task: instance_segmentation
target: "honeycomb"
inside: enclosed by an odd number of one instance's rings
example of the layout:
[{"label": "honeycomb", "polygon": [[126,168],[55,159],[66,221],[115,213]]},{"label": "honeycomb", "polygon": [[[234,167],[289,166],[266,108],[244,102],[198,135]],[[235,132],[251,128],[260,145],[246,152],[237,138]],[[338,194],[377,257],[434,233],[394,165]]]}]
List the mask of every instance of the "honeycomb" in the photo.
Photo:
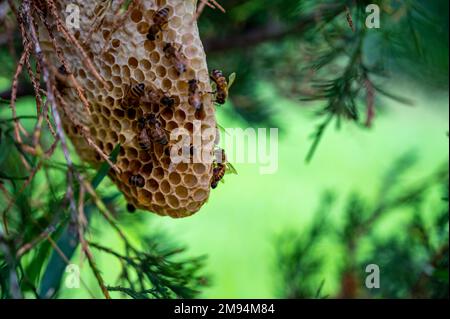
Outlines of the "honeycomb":
[{"label": "honeycomb", "polygon": [[[201,95],[203,109],[199,113],[189,102],[189,80],[198,80],[198,88],[200,92],[211,92],[206,58],[195,19],[197,0],[186,0],[138,1],[128,12],[124,22],[117,29],[116,1],[60,0],[57,4],[62,20],[66,20],[64,13],[67,5],[77,5],[80,9],[80,29],[70,31],[81,44],[101,78],[96,77],[86,65],[86,60],[77,48],[64,38],[64,34],[55,31],[52,36],[44,28],[40,28],[40,40],[44,53],[57,69],[62,64],[52,46],[53,35],[69,65],[68,73],[73,75],[83,89],[89,105],[90,113],[81,101],[73,84],[66,79],[58,79],[58,89],[62,96],[60,108],[64,128],[80,157],[96,167],[104,161],[100,156],[79,132],[77,122],[88,128],[91,139],[105,154],[110,154],[118,143],[122,146],[115,165],[121,172],[110,170],[110,177],[124,195],[127,201],[138,208],[174,218],[190,216],[199,210],[209,197],[213,166],[212,162],[186,163],[173,164],[166,146],[153,141],[147,150],[138,142],[141,131],[140,120],[149,114],[155,115],[161,128],[169,133],[178,128],[184,128],[192,135],[194,131],[194,121],[200,120],[203,143],[201,153],[213,154],[217,131],[213,98],[207,93]],[[168,8],[168,23],[162,26],[154,39],[150,40],[147,35],[154,22],[155,13],[163,8]],[[169,44],[177,49],[186,62],[186,71],[182,70],[165,50]],[[141,83],[145,84],[145,98],[129,101],[130,89]],[[173,102],[166,105],[146,92],[152,92],[158,96],[163,95]],[[92,31],[96,25],[101,26],[96,30]]]}]

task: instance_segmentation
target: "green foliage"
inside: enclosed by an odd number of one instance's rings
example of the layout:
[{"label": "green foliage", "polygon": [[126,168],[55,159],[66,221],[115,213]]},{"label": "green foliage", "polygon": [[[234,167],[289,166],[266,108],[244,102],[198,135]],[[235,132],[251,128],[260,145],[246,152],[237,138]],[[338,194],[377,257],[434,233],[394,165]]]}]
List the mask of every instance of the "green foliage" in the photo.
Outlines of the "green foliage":
[{"label": "green foliage", "polygon": [[314,247],[320,245],[321,237],[330,230],[330,226],[326,221],[330,218],[329,212],[335,200],[333,194],[327,193],[320,200],[320,206],[315,214],[315,218],[310,227],[307,231],[299,235],[292,231],[286,233],[279,237],[276,243],[278,254],[277,267],[280,271],[282,278],[280,286],[282,297],[287,298],[323,298],[322,289],[324,282],[322,278],[318,278],[316,274],[321,272],[321,267],[324,261],[324,257],[314,252]]},{"label": "green foliage", "polygon": [[[82,230],[86,225],[80,224],[78,213],[71,211],[69,199],[64,192],[68,182],[65,177],[67,166],[56,161],[33,158],[19,152],[20,148],[15,148],[12,133],[12,121],[0,119],[0,126],[3,138],[0,147],[0,181],[7,192],[11,191],[11,198],[13,205],[9,207],[7,197],[0,197],[0,204],[3,223],[0,227],[0,297],[5,298],[16,298],[27,297],[46,298],[57,297],[67,265],[80,247]],[[90,247],[118,258],[122,266],[122,271],[118,282],[121,287],[107,287],[112,291],[120,291],[131,297],[140,298],[192,298],[196,296],[200,287],[207,283],[206,277],[200,274],[205,257],[179,259],[184,250],[170,243],[160,234],[142,234],[141,248],[135,248],[116,224],[112,217],[105,212],[106,222],[103,227],[110,225],[123,243],[123,249],[111,249],[103,245],[88,243]],[[105,163],[95,172],[76,165],[72,169],[76,172],[95,173],[91,179],[92,189],[98,189],[100,198],[105,206],[117,206],[117,190],[101,197],[103,187],[99,187],[110,170],[109,164]],[[92,197],[86,195],[82,200],[80,194],[80,186],[77,181],[74,185],[74,197],[77,201],[77,206],[82,205],[85,223],[89,223],[92,218],[98,218],[101,211]],[[15,177],[27,170],[20,159],[20,155],[25,155],[32,167],[36,167],[41,163],[42,167],[28,187],[22,188],[28,178],[23,176]],[[119,144],[112,152],[110,159],[114,162],[120,149]],[[98,271],[92,263],[94,273]],[[95,229],[90,232],[95,235]],[[126,255],[121,255],[124,250]]]},{"label": "green foliage", "polygon": [[163,243],[167,243],[167,237],[155,234],[155,236],[144,239],[147,249],[144,251],[135,249],[131,245],[127,244],[125,255],[120,254],[113,250],[96,243],[90,243],[92,247],[98,250],[112,255],[118,259],[122,266],[122,270],[117,283],[119,286],[106,287],[110,291],[116,291],[121,292],[135,299],[158,298],[194,298],[199,292],[199,288],[207,284],[207,278],[199,274],[199,269],[203,267],[205,257],[180,259],[177,256],[184,252],[185,249],[175,248]]}]

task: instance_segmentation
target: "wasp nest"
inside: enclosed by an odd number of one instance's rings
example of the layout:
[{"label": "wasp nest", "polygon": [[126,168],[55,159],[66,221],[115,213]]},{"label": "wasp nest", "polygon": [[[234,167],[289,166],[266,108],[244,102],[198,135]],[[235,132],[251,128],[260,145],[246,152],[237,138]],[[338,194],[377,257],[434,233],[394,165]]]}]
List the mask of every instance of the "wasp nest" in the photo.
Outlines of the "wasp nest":
[{"label": "wasp nest", "polygon": [[[172,164],[166,139],[175,128],[184,128],[193,135],[195,120],[201,120],[201,131],[215,132],[203,137],[202,153],[213,153],[217,133],[214,107],[205,55],[195,19],[196,0],[141,1],[137,4],[132,4],[128,12],[119,14],[114,1],[95,1],[71,0],[58,2],[60,12],[64,12],[67,5],[79,6],[80,17],[79,30],[71,30],[86,54],[69,42],[60,31],[52,35],[42,31],[40,35],[43,50],[57,70],[56,86],[62,97],[61,105],[63,126],[81,158],[94,165],[98,165],[104,160],[80,132],[80,126],[88,129],[87,135],[96,146],[106,154],[110,154],[117,145],[122,145],[116,163],[118,171],[111,170],[110,176],[124,194],[128,202],[136,207],[172,217],[185,217],[197,212],[209,197],[213,166],[211,162]],[[58,44],[69,67],[65,68],[52,47],[53,37]],[[72,75],[83,89],[87,101],[82,102],[73,81],[68,80]],[[97,75],[89,67],[87,60],[91,61]]]}]

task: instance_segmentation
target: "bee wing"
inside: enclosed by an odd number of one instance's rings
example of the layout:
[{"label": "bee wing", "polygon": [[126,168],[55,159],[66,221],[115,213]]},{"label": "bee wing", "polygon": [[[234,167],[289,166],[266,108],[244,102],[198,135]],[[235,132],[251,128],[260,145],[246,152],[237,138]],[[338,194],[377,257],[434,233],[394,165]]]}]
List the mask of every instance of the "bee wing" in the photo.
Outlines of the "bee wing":
[{"label": "bee wing", "polygon": [[231,174],[238,175],[238,173],[234,166],[230,163],[227,163],[227,169],[226,174]]},{"label": "bee wing", "polygon": [[234,72],[231,74],[230,75],[228,81],[228,88],[229,90],[234,83],[236,79],[236,73]]}]

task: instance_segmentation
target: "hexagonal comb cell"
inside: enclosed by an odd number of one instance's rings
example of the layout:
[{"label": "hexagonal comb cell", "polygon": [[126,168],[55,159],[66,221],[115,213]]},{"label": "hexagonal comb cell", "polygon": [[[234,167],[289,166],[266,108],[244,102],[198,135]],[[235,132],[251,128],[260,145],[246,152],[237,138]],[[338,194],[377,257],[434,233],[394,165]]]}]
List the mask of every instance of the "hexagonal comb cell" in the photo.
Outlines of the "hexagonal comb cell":
[{"label": "hexagonal comb cell", "polygon": [[[130,10],[122,25],[115,27],[117,21],[115,2],[103,18],[103,23],[92,30],[96,16],[85,13],[94,12],[95,1],[73,0],[60,0],[61,7],[71,4],[82,6],[80,28],[77,32],[78,38],[97,71],[104,81],[99,81],[86,66],[79,51],[63,47],[63,51],[76,79],[84,89],[90,106],[90,114],[86,111],[75,90],[69,85],[62,93],[66,104],[72,107],[72,114],[63,114],[64,128],[82,159],[97,167],[102,160],[78,133],[73,119],[86,125],[93,140],[101,150],[107,154],[120,142],[121,148],[116,164],[122,173],[110,172],[111,177],[128,201],[138,208],[177,218],[191,215],[200,209],[209,197],[210,184],[202,182],[212,180],[212,163],[194,164],[183,163],[172,164],[167,150],[171,146],[161,137],[155,141],[153,132],[142,133],[141,119],[146,115],[152,114],[159,119],[159,128],[168,134],[178,128],[186,128],[192,137],[195,120],[202,119],[201,130],[216,128],[215,113],[211,95],[206,93],[201,95],[203,109],[201,114],[195,110],[189,100],[189,82],[195,79],[203,92],[211,92],[205,54],[199,35],[197,25],[194,20],[197,0],[186,0],[142,1]],[[54,52],[47,51],[47,58],[58,66],[58,59]],[[48,35],[42,33],[41,40],[48,41]],[[212,145],[206,144],[210,149],[201,151],[212,153]],[[57,35],[61,43],[65,42],[61,35]],[[85,41],[89,33],[90,39]]]}]

